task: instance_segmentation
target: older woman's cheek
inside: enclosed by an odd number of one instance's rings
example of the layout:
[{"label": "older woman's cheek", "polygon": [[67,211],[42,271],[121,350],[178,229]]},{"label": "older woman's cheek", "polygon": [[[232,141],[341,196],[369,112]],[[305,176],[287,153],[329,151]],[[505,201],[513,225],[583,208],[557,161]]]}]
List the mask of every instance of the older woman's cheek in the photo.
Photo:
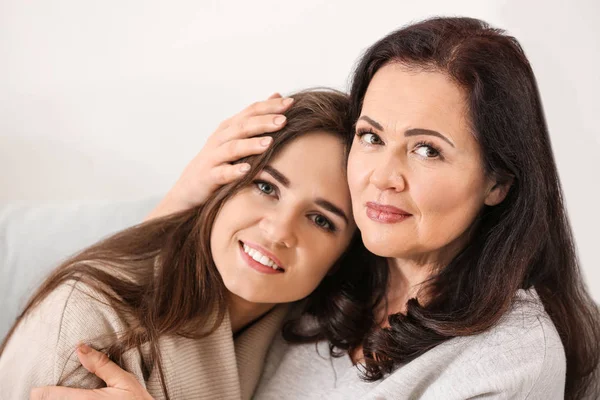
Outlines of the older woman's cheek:
[{"label": "older woman's cheek", "polygon": [[482,202],[480,191],[476,189],[478,183],[471,177],[464,177],[459,178],[453,175],[442,175],[424,182],[414,183],[411,187],[411,193],[414,203],[418,207],[421,218],[421,222],[418,230],[423,242],[433,247],[442,247],[456,239],[466,231],[480,210]]},{"label": "older woman's cheek", "polygon": [[368,189],[369,181],[369,177],[372,171],[372,163],[365,154],[361,154],[354,147],[356,143],[350,153],[347,166],[348,182],[352,201],[353,211],[355,215],[359,210],[362,204],[367,199],[364,199],[364,192]]}]

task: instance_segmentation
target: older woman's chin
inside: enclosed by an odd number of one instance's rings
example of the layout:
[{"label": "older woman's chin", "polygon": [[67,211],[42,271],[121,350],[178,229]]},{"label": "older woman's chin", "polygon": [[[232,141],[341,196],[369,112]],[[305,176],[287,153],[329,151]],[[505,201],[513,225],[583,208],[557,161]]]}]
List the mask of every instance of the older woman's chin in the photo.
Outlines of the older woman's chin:
[{"label": "older woman's chin", "polygon": [[397,239],[384,237],[373,237],[369,236],[367,237],[363,236],[363,241],[366,248],[372,253],[376,255],[381,257],[392,258],[402,258],[405,253],[402,248],[399,248],[399,244]]}]

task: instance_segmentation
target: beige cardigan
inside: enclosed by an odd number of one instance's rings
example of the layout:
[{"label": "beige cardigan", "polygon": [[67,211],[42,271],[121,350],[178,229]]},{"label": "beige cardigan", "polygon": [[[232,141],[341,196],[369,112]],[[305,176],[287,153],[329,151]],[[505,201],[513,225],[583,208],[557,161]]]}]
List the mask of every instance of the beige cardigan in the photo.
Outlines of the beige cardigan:
[{"label": "beige cardigan", "polygon": [[[19,324],[0,359],[0,400],[28,399],[31,388],[56,384],[60,381],[67,386],[85,388],[96,388],[104,386],[102,381],[82,368],[75,352],[78,343],[84,341],[94,347],[102,347],[106,338],[124,329],[125,325],[112,308],[90,297],[96,295],[84,284],[66,283],[55,290]],[[288,308],[285,304],[277,307],[240,334],[234,341],[228,315],[223,323],[214,333],[203,339],[196,340],[179,337],[165,337],[160,340],[160,348],[168,393],[172,399],[250,399],[260,377],[266,352],[274,336],[279,330]],[[157,367],[147,372],[148,348],[130,350],[125,354],[124,368],[136,376],[155,399],[164,399]]]}]

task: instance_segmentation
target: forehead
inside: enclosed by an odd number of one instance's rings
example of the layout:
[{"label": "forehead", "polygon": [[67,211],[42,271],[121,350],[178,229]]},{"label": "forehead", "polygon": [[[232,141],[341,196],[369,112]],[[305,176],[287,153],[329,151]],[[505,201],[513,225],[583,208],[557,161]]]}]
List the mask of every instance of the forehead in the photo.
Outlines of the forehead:
[{"label": "forehead", "polygon": [[347,184],[345,164],[345,154],[343,140],[340,136],[320,131],[306,133],[295,139],[284,147],[269,163],[290,179],[290,188],[310,188],[314,191],[318,191],[318,196],[333,196],[345,198],[347,192]]},{"label": "forehead", "polygon": [[468,118],[465,93],[450,77],[443,73],[411,69],[397,63],[386,65],[377,71],[370,83],[365,96],[361,115],[368,115],[388,128],[397,129],[421,128],[438,130],[447,134],[452,137],[468,128]]}]

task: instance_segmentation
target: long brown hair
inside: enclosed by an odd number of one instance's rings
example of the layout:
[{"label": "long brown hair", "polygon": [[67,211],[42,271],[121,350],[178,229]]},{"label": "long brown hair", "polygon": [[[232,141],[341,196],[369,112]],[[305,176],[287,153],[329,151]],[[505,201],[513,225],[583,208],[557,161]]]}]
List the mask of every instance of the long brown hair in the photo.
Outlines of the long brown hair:
[{"label": "long brown hair", "polygon": [[[323,131],[338,135],[343,142],[352,125],[348,116],[349,104],[347,95],[333,90],[318,89],[291,94],[296,101],[286,114],[288,123],[282,130],[273,134],[273,144],[264,154],[240,160],[251,164],[252,168],[245,177],[218,190],[204,205],[134,226],[107,238],[75,255],[63,263],[51,274],[34,294],[0,346],[0,356],[20,321],[55,289],[66,282],[81,282],[100,294],[120,316],[127,316],[128,327],[103,350],[120,365],[125,351],[145,344],[150,346],[151,364],[158,367],[163,390],[168,398],[158,345],[158,338],[165,335],[180,335],[191,338],[200,338],[210,334],[220,325],[225,314],[226,306],[224,285],[212,259],[209,242],[213,223],[221,206],[242,188],[250,184],[253,178],[284,146],[305,133]],[[80,338],[86,340],[96,338]]]},{"label": "long brown hair", "polygon": [[600,356],[600,315],[583,282],[565,206],[541,101],[533,71],[517,40],[479,20],[468,18],[435,18],[408,26],[386,36],[367,50],[356,68],[351,91],[352,117],[354,121],[359,117],[367,88],[375,73],[387,63],[399,63],[411,69],[443,72],[451,77],[466,93],[472,129],[482,148],[485,170],[497,177],[514,179],[507,198],[498,206],[483,208],[472,242],[457,257],[430,280],[426,291],[434,297],[427,305],[420,305],[415,299],[409,300],[407,314],[390,317],[391,328],[377,331],[365,340],[364,348],[367,359],[367,377],[377,379],[399,364],[410,360],[452,337],[476,334],[490,328],[512,307],[516,290],[535,287],[562,340],[567,358],[566,399],[576,399],[598,393],[598,367]]}]

